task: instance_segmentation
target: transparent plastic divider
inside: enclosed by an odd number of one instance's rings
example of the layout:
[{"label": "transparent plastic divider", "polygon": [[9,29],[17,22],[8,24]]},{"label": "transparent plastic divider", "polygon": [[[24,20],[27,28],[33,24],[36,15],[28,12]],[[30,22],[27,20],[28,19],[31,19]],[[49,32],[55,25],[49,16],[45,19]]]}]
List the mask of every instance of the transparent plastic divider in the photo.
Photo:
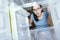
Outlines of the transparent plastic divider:
[{"label": "transparent plastic divider", "polygon": [[30,31],[28,26],[26,25],[20,25],[19,29],[20,29],[18,32],[18,39],[21,40],[31,40]]},{"label": "transparent plastic divider", "polygon": [[55,33],[54,32],[54,28],[52,27],[47,27],[47,28],[35,29],[30,31],[31,35],[31,40],[56,40]]}]

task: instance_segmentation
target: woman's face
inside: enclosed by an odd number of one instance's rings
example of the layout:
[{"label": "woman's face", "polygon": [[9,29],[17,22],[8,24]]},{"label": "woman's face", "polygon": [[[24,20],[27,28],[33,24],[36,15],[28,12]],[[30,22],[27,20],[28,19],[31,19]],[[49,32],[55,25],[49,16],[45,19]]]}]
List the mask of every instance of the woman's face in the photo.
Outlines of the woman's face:
[{"label": "woman's face", "polygon": [[35,5],[37,6],[33,6],[33,12],[34,12],[36,16],[40,16],[42,12],[41,13],[42,9],[39,5]]}]

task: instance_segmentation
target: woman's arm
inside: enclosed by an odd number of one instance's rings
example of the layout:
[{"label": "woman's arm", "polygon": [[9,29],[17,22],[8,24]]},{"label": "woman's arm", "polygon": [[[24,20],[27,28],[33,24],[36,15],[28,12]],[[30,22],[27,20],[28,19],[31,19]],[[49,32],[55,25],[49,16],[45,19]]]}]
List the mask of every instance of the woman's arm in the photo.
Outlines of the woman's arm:
[{"label": "woman's arm", "polygon": [[49,15],[48,16],[48,24],[51,26],[53,26],[51,15],[50,6],[48,6],[47,10]]},{"label": "woman's arm", "polygon": [[29,23],[31,27],[32,25],[32,19],[29,19]]},{"label": "woman's arm", "polygon": [[49,26],[53,26],[52,20],[51,16],[48,16],[48,22]]}]

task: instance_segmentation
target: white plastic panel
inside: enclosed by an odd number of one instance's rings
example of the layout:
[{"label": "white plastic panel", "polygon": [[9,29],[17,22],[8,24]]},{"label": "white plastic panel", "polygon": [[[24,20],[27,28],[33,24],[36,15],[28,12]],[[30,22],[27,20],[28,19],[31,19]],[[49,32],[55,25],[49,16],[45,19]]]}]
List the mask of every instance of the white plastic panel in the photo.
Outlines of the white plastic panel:
[{"label": "white plastic panel", "polygon": [[[34,30],[31,30],[31,40],[56,40],[54,31],[52,30],[51,32],[51,28],[50,27],[47,27],[47,28],[42,28],[42,29],[34,29]],[[53,32],[52,32],[53,31]],[[47,35],[48,34],[48,35]]]},{"label": "white plastic panel", "polygon": [[[30,36],[29,27],[28,27],[25,19],[27,18],[20,16],[22,15],[18,16],[17,14],[17,26],[18,38],[20,40],[30,40]],[[21,18],[20,19],[20,17],[21,17]],[[19,20],[18,21],[18,19],[19,19]]]},{"label": "white plastic panel", "polygon": [[58,18],[60,19],[60,2],[56,3],[56,7],[55,5],[56,9]]},{"label": "white plastic panel", "polygon": [[31,40],[30,35],[30,33],[28,21],[28,15],[30,14],[23,9],[21,8],[15,12],[16,18],[17,29],[18,35],[17,33],[18,37],[18,40]]},{"label": "white plastic panel", "polygon": [[0,0],[0,40],[12,40],[10,29],[10,22],[8,12],[8,0]]},{"label": "white plastic panel", "polygon": [[49,9],[51,9],[51,13],[53,21],[54,27],[56,38],[58,40],[60,40],[60,6],[59,8],[60,4],[60,1],[58,0],[52,1],[54,0],[48,0],[48,4],[49,3],[51,8]]},{"label": "white plastic panel", "polygon": [[22,1],[20,0],[14,0],[14,4],[15,3],[18,5],[23,5]]},{"label": "white plastic panel", "polygon": [[46,0],[32,0],[32,2],[39,2],[44,1]]},{"label": "white plastic panel", "polygon": [[32,0],[23,0],[24,3],[28,3],[32,2]]},{"label": "white plastic panel", "polygon": [[21,6],[22,5],[29,3],[38,2],[42,2],[47,0],[14,0],[14,4],[15,2],[16,4]]},{"label": "white plastic panel", "polygon": [[0,17],[0,29],[4,28],[4,17],[1,12]]},{"label": "white plastic panel", "polygon": [[9,17],[5,12],[1,13],[0,11],[0,40],[12,40],[10,29],[9,20],[8,16]]},{"label": "white plastic panel", "polygon": [[2,5],[2,0],[0,0],[0,8]]}]

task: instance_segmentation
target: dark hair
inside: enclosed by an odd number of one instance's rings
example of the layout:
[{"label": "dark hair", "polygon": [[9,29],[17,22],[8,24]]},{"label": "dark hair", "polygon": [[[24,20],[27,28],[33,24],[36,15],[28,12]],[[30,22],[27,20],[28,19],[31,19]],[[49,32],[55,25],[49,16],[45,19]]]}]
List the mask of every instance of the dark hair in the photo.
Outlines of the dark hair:
[{"label": "dark hair", "polygon": [[[42,8],[43,8],[41,4],[40,6]],[[43,12],[43,11],[44,10],[40,11]]]},{"label": "dark hair", "polygon": [[[36,16],[34,12],[33,13],[33,8],[32,6],[32,10],[35,21],[39,21],[38,16],[37,18],[37,14]],[[39,6],[42,8],[42,5]],[[44,10],[40,11],[43,12],[43,11]]]}]

